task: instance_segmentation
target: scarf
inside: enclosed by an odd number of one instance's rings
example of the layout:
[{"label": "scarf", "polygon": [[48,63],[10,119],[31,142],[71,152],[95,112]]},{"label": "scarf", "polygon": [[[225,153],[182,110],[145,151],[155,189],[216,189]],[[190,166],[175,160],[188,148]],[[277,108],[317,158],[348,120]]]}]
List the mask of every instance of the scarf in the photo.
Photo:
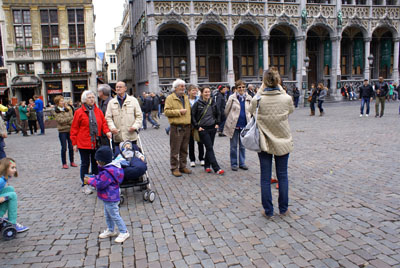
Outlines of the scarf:
[{"label": "scarf", "polygon": [[237,98],[240,102],[244,102],[246,97],[246,96],[245,92],[243,95],[240,95],[238,92],[237,94]]},{"label": "scarf", "polygon": [[93,106],[89,106],[86,104],[84,104],[88,112],[89,120],[89,126],[91,139],[92,145],[95,144],[96,144],[96,137],[98,133],[98,129],[96,117],[94,111],[94,104]]}]

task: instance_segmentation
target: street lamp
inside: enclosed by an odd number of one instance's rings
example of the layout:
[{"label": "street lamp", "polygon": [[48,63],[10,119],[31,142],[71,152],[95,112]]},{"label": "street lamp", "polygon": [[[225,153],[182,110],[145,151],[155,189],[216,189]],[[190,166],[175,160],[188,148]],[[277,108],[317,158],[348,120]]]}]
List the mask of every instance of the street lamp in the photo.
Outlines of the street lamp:
[{"label": "street lamp", "polygon": [[181,74],[183,80],[185,79],[186,69],[186,62],[183,58],[180,62],[180,66]]},{"label": "street lamp", "polygon": [[368,60],[370,68],[370,81],[372,81],[372,74],[373,76],[372,67],[374,59],[374,57],[371,53],[368,57]]},{"label": "street lamp", "polygon": [[304,107],[307,107],[308,105],[308,72],[309,64],[310,60],[308,56],[307,55],[304,59],[304,64],[306,68],[306,74],[305,81],[306,81],[303,86],[305,91],[304,96]]}]

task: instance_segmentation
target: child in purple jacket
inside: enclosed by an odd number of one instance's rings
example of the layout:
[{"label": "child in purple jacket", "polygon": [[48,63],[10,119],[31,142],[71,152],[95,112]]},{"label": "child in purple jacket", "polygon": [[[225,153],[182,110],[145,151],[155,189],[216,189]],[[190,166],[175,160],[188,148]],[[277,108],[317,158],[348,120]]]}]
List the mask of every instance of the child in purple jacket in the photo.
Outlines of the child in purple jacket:
[{"label": "child in purple jacket", "polygon": [[120,243],[124,242],[129,237],[129,233],[123,220],[120,215],[118,206],[120,199],[119,184],[123,181],[124,175],[123,169],[117,164],[112,164],[112,158],[113,154],[111,148],[107,146],[102,146],[96,151],[95,158],[99,167],[99,174],[95,176],[91,177],[86,176],[84,179],[84,183],[96,187],[98,198],[102,200],[104,204],[104,214],[106,219],[107,227],[108,227],[104,232],[99,235],[99,238],[104,238],[116,236],[118,234],[114,229],[116,224],[120,233],[114,242]]}]

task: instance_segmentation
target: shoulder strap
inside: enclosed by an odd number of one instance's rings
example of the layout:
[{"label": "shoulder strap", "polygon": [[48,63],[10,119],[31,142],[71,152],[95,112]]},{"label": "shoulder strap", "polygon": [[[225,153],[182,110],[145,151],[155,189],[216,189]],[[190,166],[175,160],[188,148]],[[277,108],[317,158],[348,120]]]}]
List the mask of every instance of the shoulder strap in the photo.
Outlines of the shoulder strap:
[{"label": "shoulder strap", "polygon": [[199,125],[201,121],[205,115],[211,103],[211,99],[210,99],[205,109],[202,114],[201,118],[200,118],[198,123]]}]

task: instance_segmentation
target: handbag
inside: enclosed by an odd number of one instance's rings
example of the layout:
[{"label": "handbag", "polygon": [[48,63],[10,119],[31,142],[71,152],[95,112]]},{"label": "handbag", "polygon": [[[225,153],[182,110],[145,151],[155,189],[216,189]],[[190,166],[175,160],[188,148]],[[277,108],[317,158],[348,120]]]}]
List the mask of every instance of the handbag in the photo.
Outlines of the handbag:
[{"label": "handbag", "polygon": [[307,102],[311,102],[312,100],[312,96],[309,96],[307,100],[309,101]]},{"label": "handbag", "polygon": [[[200,142],[200,137],[198,129],[194,128],[192,132],[193,138],[196,142]],[[200,119],[199,120],[198,125],[199,125],[204,116],[208,109],[211,103],[211,100],[210,100],[207,105],[206,109],[204,110]]]},{"label": "handbag", "polygon": [[245,148],[252,151],[261,152],[260,143],[260,135],[256,120],[257,120],[258,111],[259,107],[259,103],[260,99],[258,99],[257,102],[256,114],[252,118],[251,120],[241,132],[240,134],[240,138],[242,143]]}]

